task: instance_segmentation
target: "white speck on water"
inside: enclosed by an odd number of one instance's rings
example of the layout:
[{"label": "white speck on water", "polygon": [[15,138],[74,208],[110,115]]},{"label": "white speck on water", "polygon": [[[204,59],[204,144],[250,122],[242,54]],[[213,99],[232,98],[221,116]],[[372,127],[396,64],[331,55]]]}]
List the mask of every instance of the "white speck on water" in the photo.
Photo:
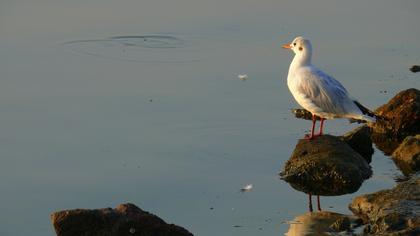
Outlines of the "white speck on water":
[{"label": "white speck on water", "polygon": [[245,192],[250,191],[252,190],[253,186],[252,184],[247,184],[249,185],[246,185],[242,188],[240,190],[241,192]]},{"label": "white speck on water", "polygon": [[135,228],[130,228],[129,231],[132,235],[133,234],[136,232]]},{"label": "white speck on water", "polygon": [[248,79],[248,75],[246,74],[239,74],[238,77],[240,80],[244,81]]}]

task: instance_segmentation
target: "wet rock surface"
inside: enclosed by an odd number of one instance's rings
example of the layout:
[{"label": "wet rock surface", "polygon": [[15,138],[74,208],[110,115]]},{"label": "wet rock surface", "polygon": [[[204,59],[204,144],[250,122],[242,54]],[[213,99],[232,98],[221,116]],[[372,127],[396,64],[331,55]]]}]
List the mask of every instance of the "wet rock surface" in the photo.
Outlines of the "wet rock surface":
[{"label": "wet rock surface", "polygon": [[362,195],[355,198],[352,202],[349,207],[351,211],[362,219],[364,223],[368,224],[365,228],[365,233],[375,235],[420,235],[420,175],[415,175],[407,181],[400,183],[392,189],[384,190],[370,194]]},{"label": "wet rock surface", "polygon": [[116,209],[108,208],[91,210],[83,209],[65,210],[51,214],[51,220],[56,232],[57,236],[136,236],[134,235],[141,236],[192,236],[192,234],[182,227],[172,224],[168,224],[158,217],[148,212],[142,210],[133,204],[128,203],[119,205]]},{"label": "wet rock surface", "polygon": [[370,166],[362,156],[351,148],[348,144],[337,137],[329,135],[324,135],[311,140],[307,140],[303,139],[298,142],[292,155],[285,165],[284,170],[280,173],[281,177],[295,189],[299,191],[316,195],[331,196],[341,195],[355,192],[359,189],[364,180],[370,177],[372,173]]},{"label": "wet rock surface", "polygon": [[[308,120],[312,120],[312,113],[308,111],[305,109],[293,109],[291,110],[293,114],[294,114],[296,118]],[[316,116],[315,115],[316,120],[320,120],[320,117]]]},{"label": "wet rock surface", "polygon": [[328,235],[334,235],[341,232],[350,232],[354,228],[361,224],[361,220],[354,216],[341,214],[333,212],[324,211],[320,212],[306,213],[296,217],[290,224],[289,231],[284,235],[291,236],[307,236],[311,235],[315,236]]},{"label": "wet rock surface", "polygon": [[392,155],[393,159],[399,168],[405,175],[409,175],[414,173],[420,170],[420,133],[419,135],[406,137],[399,147],[396,149]]},{"label": "wet rock surface", "polygon": [[399,138],[395,138],[391,137],[381,134],[376,133],[372,133],[371,138],[372,141],[379,150],[383,152],[386,156],[390,156],[399,146],[401,144],[401,140]]},{"label": "wet rock surface", "polygon": [[413,88],[402,91],[395,96],[387,103],[375,110],[375,113],[384,119],[378,119],[376,123],[371,124],[372,127],[375,133],[381,134],[392,137],[397,138],[401,140],[407,136],[411,135],[415,135],[420,133],[420,91]]},{"label": "wet rock surface", "polygon": [[351,148],[357,152],[370,164],[371,160],[374,150],[372,146],[371,134],[371,130],[368,126],[364,125],[365,126],[358,127],[351,131],[343,135],[342,140],[346,142]]}]

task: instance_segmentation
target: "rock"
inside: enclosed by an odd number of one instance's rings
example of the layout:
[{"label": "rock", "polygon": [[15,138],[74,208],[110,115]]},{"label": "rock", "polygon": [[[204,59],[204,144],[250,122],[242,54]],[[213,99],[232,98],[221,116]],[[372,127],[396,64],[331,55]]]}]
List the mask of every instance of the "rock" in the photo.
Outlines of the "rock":
[{"label": "rock", "polygon": [[90,210],[84,209],[66,210],[53,213],[51,216],[52,223],[55,229],[57,236],[73,236],[78,235],[83,236],[141,236],[145,235],[152,236],[192,236],[192,234],[185,229],[179,226],[165,223],[162,219],[152,214],[142,210],[133,204],[128,203],[126,204],[122,204],[113,209],[109,208]]},{"label": "rock", "polygon": [[371,136],[371,139],[377,148],[383,152],[384,154],[388,156],[392,154],[395,150],[401,144],[401,140],[398,138],[386,136],[386,135],[373,132]]},{"label": "rock", "polygon": [[289,231],[284,235],[288,236],[307,235],[335,235],[340,232],[347,231],[351,231],[355,227],[360,226],[360,219],[354,216],[340,214],[334,212],[323,211],[319,212],[307,213],[296,217],[290,224]]},{"label": "rock", "polygon": [[410,69],[411,72],[415,73],[420,71],[420,66],[418,65],[413,65]]},{"label": "rock", "polygon": [[311,140],[307,140],[303,139],[298,142],[292,155],[285,165],[284,169],[280,174],[284,180],[297,190],[310,194],[328,196],[333,196],[346,194],[355,192],[359,189],[363,181],[371,176],[372,172],[370,166],[360,154],[355,151],[345,142],[338,137],[327,135],[323,135]]},{"label": "rock", "polygon": [[375,110],[375,113],[384,119],[378,119],[376,123],[370,124],[375,132],[381,134],[388,136],[397,138],[401,140],[410,135],[414,135],[420,133],[420,91],[416,89],[412,88],[400,92],[387,103]]},{"label": "rock", "polygon": [[351,131],[343,135],[342,140],[346,142],[352,149],[356,151],[370,164],[371,160],[374,150],[372,146],[371,134],[371,130],[368,126],[364,125],[365,126],[358,127]]},{"label": "rock", "polygon": [[384,190],[375,193],[363,195],[356,197],[349,206],[350,210],[364,221],[364,223],[368,224],[365,228],[365,233],[376,235],[420,235],[420,175],[414,175],[410,180],[400,183],[392,189]]},{"label": "rock", "polygon": [[419,135],[406,137],[399,147],[396,149],[392,155],[395,162],[405,175],[409,175],[418,171],[420,171],[420,133]]},{"label": "rock", "polygon": [[337,232],[350,231],[351,227],[351,222],[349,218],[339,218],[333,223],[329,226],[329,228]]},{"label": "rock", "polygon": [[[292,109],[292,113],[294,114],[296,118],[308,120],[312,120],[312,113],[308,111],[305,109]],[[316,116],[315,115],[316,120],[320,120],[320,117]]]}]

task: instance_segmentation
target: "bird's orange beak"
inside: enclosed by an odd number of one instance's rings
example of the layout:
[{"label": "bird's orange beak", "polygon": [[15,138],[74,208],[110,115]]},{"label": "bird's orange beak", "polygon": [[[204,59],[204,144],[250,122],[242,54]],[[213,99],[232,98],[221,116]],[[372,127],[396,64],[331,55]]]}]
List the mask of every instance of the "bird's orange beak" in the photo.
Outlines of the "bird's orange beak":
[{"label": "bird's orange beak", "polygon": [[291,49],[291,45],[289,44],[285,44],[281,46],[283,47],[281,48],[287,49]]}]

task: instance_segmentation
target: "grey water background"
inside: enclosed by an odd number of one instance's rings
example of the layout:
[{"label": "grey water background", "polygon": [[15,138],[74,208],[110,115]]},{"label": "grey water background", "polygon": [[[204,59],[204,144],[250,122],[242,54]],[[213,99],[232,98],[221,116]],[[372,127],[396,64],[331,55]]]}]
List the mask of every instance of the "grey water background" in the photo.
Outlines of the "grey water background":
[{"label": "grey water background", "polygon": [[[293,53],[280,49],[281,45],[300,35],[311,39],[314,47],[314,63],[342,82],[352,95],[368,107],[376,108],[402,89],[419,86],[420,77],[408,71],[408,66],[420,62],[419,2],[415,0],[332,1],[215,0],[211,1],[177,0],[131,1],[78,0],[70,1],[34,0],[18,1],[1,0],[0,8],[0,235],[55,235],[48,214],[61,209],[115,207],[118,203],[131,202],[169,222],[184,226],[196,235],[283,235],[289,226],[286,222],[307,211],[307,196],[294,190],[276,175],[289,157],[297,141],[310,127],[311,122],[295,119],[289,109],[297,107],[286,85],[287,70]],[[372,163],[374,174],[356,194],[321,198],[324,209],[349,214],[347,206],[355,195],[395,186],[394,178],[401,174],[389,159],[376,149]],[[339,135],[355,127],[343,119],[326,122],[326,132]],[[237,191],[246,184],[254,184],[254,190],[243,194]],[[139,36],[159,36],[154,44]],[[248,74],[249,79],[243,82],[237,78],[237,74]]]}]

